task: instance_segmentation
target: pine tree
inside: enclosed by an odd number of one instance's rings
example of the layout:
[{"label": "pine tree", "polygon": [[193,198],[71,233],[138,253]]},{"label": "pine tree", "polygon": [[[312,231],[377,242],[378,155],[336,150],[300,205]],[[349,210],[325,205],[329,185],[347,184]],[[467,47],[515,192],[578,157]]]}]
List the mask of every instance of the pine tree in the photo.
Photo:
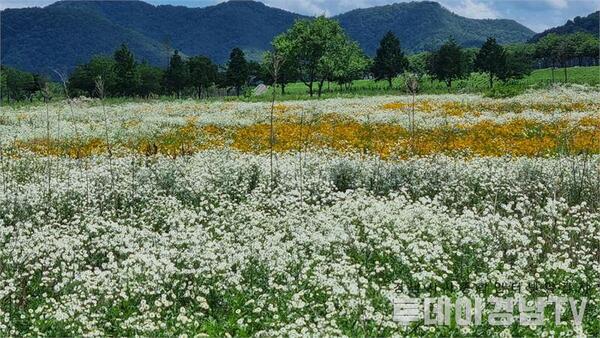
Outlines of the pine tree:
[{"label": "pine tree", "polygon": [[373,76],[374,74],[376,80],[387,79],[390,89],[392,86],[392,79],[403,72],[406,68],[408,64],[407,59],[401,49],[399,39],[389,30],[380,42],[380,46],[378,47],[372,68]]},{"label": "pine tree", "polygon": [[493,86],[493,81],[494,77],[501,78],[506,73],[507,61],[506,53],[503,47],[496,42],[495,38],[490,37],[482,46],[476,56],[475,65],[476,70],[483,72],[488,73],[489,77],[489,84],[491,89]]},{"label": "pine tree", "polygon": [[181,96],[181,91],[185,88],[188,83],[189,79],[189,71],[187,65],[183,60],[179,54],[179,53],[176,49],[173,55],[170,60],[169,66],[166,72],[165,77],[165,86],[167,90],[171,93],[176,93],[178,98],[182,97]]},{"label": "pine tree", "polygon": [[135,71],[136,63],[133,55],[126,45],[122,44],[120,48],[114,53],[114,59],[115,61],[114,70],[116,77],[115,90],[117,95],[124,96],[132,96],[137,90]]},{"label": "pine tree", "polygon": [[246,83],[248,76],[248,65],[244,54],[242,50],[238,48],[234,48],[231,52],[230,57],[228,64],[226,75],[228,85],[236,87],[236,95],[239,96],[241,87]]}]

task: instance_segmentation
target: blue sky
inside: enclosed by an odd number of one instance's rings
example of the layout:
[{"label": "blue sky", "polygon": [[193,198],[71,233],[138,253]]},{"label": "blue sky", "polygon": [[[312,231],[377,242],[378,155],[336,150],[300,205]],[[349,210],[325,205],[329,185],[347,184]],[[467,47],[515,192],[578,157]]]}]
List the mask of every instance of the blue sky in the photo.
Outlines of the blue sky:
[{"label": "blue sky", "polygon": [[[600,8],[600,0],[437,0],[443,5],[457,14],[473,18],[506,18],[513,19],[538,32],[550,27],[564,24],[567,20],[576,16],[586,15]],[[406,1],[408,0],[259,0],[270,6],[308,15],[324,14],[330,16],[353,9]],[[221,0],[145,0],[155,5],[165,4],[182,5],[190,7],[202,7],[222,2]],[[0,9],[7,8],[44,6],[55,1],[52,0],[1,0]]]}]

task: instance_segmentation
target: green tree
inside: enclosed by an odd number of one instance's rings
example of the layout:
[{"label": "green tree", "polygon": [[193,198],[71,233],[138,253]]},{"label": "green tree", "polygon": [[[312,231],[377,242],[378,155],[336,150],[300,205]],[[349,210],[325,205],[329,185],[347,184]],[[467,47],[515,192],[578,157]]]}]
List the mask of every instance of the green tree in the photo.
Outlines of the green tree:
[{"label": "green tree", "polygon": [[146,62],[143,62],[136,67],[136,71],[138,80],[137,94],[143,97],[148,98],[152,94],[157,94],[161,92],[161,82],[164,75],[162,70],[159,68],[151,65]]},{"label": "green tree", "polygon": [[218,71],[216,81],[216,85],[221,88],[224,88],[228,86],[227,81],[227,67],[223,65],[218,65]]},{"label": "green tree", "polygon": [[588,58],[592,61],[592,65],[598,65],[600,58],[600,48],[597,46],[600,46],[600,39],[595,36],[589,35],[583,44],[581,51],[581,56]]},{"label": "green tree", "polygon": [[423,52],[421,53],[414,54],[407,57],[408,62],[408,66],[407,68],[409,72],[416,75],[420,79],[427,73],[428,69],[428,60],[430,57],[430,52]]},{"label": "green tree", "polygon": [[31,79],[32,81],[26,84],[25,90],[30,101],[33,101],[35,94],[42,90],[50,82],[47,77],[44,76],[40,74],[34,73],[35,74],[31,74]]},{"label": "green tree", "polygon": [[555,78],[554,71],[556,67],[559,62],[558,56],[558,52],[560,41],[560,37],[556,34],[552,33],[543,37],[536,43],[535,54],[536,57],[545,60],[551,67],[552,81],[554,84]]},{"label": "green tree", "polygon": [[98,55],[93,57],[87,64],[78,65],[70,75],[68,81],[69,91],[77,95],[84,94],[92,98],[95,94],[95,80],[100,76],[103,80],[107,96],[112,96],[115,92],[116,83],[115,62],[114,58]]},{"label": "green tree", "polygon": [[475,62],[478,52],[479,52],[479,48],[469,47],[471,48],[463,48],[461,49],[463,56],[463,65],[465,73],[467,76],[472,73],[476,71]]},{"label": "green tree", "polygon": [[445,43],[435,52],[431,54],[428,64],[429,72],[435,79],[445,82],[449,90],[451,87],[453,81],[459,79],[464,78],[467,74],[467,60],[460,47],[455,40],[451,39]]},{"label": "green tree", "polygon": [[239,96],[241,88],[246,84],[248,77],[248,65],[243,51],[239,48],[234,48],[231,52],[227,67],[226,77],[228,85],[235,87],[236,91],[236,95]]},{"label": "green tree", "polygon": [[575,41],[572,35],[568,35],[564,36],[560,36],[558,45],[556,46],[557,48],[554,52],[559,63],[563,67],[564,71],[564,80],[566,83],[568,79],[567,74],[567,69],[569,60],[573,59],[576,55],[577,46]]},{"label": "green tree", "polygon": [[367,70],[371,65],[370,59],[364,55],[362,50],[356,42],[350,42],[343,44],[339,52],[340,56],[334,60],[338,63],[334,64],[333,79],[341,86],[351,87],[353,80],[354,80],[363,78]]},{"label": "green tree", "polygon": [[252,82],[260,81],[264,82],[264,78],[265,74],[264,75],[262,67],[260,63],[256,61],[251,60],[247,62],[248,74],[248,81],[254,81]]},{"label": "green tree", "polygon": [[134,96],[137,87],[135,70],[136,64],[134,57],[132,53],[125,44],[122,44],[120,48],[115,51],[114,55],[115,65],[114,63],[115,81],[115,94],[121,96]]},{"label": "green tree", "polygon": [[[293,59],[284,59],[280,61],[280,67],[277,78],[277,83],[281,88],[281,94],[284,95],[285,93],[285,88],[287,84],[299,80],[299,74],[298,69]],[[263,61],[262,65],[263,71],[262,71],[265,77],[265,82],[269,84],[273,84],[273,80],[272,78],[271,71],[273,68],[273,55],[277,54],[282,55],[276,50],[272,52],[266,52],[263,57]]]},{"label": "green tree", "polygon": [[310,96],[314,95],[314,85],[316,81],[319,87],[318,92],[320,97],[323,84],[325,80],[333,78],[336,67],[339,63],[336,59],[342,57],[342,49],[349,41],[343,30],[337,21],[321,16],[311,20],[297,20],[291,28],[286,32],[276,37],[273,42],[275,49],[283,56],[284,60],[296,66],[300,80],[308,87]]},{"label": "green tree", "polygon": [[177,50],[175,50],[170,60],[169,65],[166,71],[164,80],[165,84],[165,87],[169,93],[176,93],[177,97],[181,99],[181,93],[183,89],[187,86],[189,79],[189,69]]},{"label": "green tree", "polygon": [[105,90],[107,95],[110,96],[117,95],[117,75],[115,71],[116,65],[115,61],[109,57],[105,56],[94,56],[88,64],[88,68],[90,73],[91,89],[93,94],[95,91],[95,82],[98,77],[101,77],[104,83]]},{"label": "green tree", "polygon": [[1,68],[1,72],[5,88],[2,95],[6,95],[8,101],[15,100],[17,101],[32,98],[33,90],[35,87],[35,79],[33,74],[9,67],[3,66]]},{"label": "green tree", "polygon": [[493,81],[494,77],[500,78],[505,73],[506,67],[506,54],[504,48],[496,42],[496,39],[490,37],[482,46],[476,55],[475,62],[475,70],[482,72],[487,73],[489,77],[489,85],[491,89],[493,86]]},{"label": "green tree", "polygon": [[8,98],[7,95],[8,94],[7,85],[6,67],[1,65],[0,66],[0,103],[3,102],[5,97]]},{"label": "green tree", "polygon": [[400,42],[398,38],[389,30],[382,39],[376,53],[373,64],[372,69],[373,74],[376,80],[387,80],[390,88],[392,87],[392,79],[402,73],[408,67],[408,61],[401,49]]},{"label": "green tree", "polygon": [[577,58],[579,67],[584,65],[583,60],[587,58],[588,59],[597,60],[598,58],[600,41],[593,35],[588,33],[582,32],[578,32],[572,35],[572,40],[575,45],[575,57]]},{"label": "green tree", "polygon": [[190,75],[190,84],[195,87],[197,92],[198,98],[201,98],[202,93],[205,89],[210,87],[217,81],[218,71],[218,67],[208,58],[204,56],[196,56],[188,59],[188,64]]},{"label": "green tree", "polygon": [[90,97],[93,96],[93,81],[90,76],[89,65],[87,64],[83,64],[81,65],[77,65],[74,70],[70,74],[68,80],[69,91],[77,96],[82,94]]},{"label": "green tree", "polygon": [[330,37],[324,47],[324,52],[321,58],[317,64],[317,75],[318,73],[317,83],[318,87],[317,92],[319,97],[321,97],[325,81],[328,81],[328,84],[336,78],[336,74],[340,74],[350,61],[351,60],[343,60],[351,55],[345,52],[350,51],[349,48],[350,41],[341,28],[335,21],[330,25],[324,25],[324,29],[328,30]]},{"label": "green tree", "polygon": [[505,47],[506,62],[504,69],[499,76],[499,80],[505,81],[512,79],[519,79],[531,73],[532,69],[534,51],[534,47],[529,44],[519,44],[517,45],[510,45]]}]

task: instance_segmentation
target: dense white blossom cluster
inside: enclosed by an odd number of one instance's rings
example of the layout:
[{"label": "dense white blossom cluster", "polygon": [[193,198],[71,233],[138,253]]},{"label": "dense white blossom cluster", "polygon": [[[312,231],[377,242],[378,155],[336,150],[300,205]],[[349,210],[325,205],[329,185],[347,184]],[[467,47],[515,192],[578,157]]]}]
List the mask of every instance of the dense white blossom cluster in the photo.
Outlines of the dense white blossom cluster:
[{"label": "dense white blossom cluster", "polygon": [[[371,157],[341,156],[328,153],[286,154],[276,156],[272,177],[269,157],[216,149],[177,159],[135,156],[70,159],[23,155],[19,158],[3,158],[0,164],[0,336],[147,335],[152,336],[185,334],[290,336],[314,334],[359,336],[414,335],[570,335],[575,333],[600,336],[600,261],[600,157],[530,158],[478,158],[467,160],[439,156],[392,162]],[[589,299],[582,326],[555,326],[550,316],[543,326],[498,328],[484,325],[464,328],[415,325],[405,327],[392,320],[392,298],[398,296],[502,296],[519,294],[533,297],[555,294]]]},{"label": "dense white blossom cluster", "polygon": [[[74,100],[71,106],[61,102],[51,104],[47,113],[45,106],[5,107],[0,114],[0,142],[5,144],[12,141],[47,137],[47,124],[51,125],[51,137],[59,139],[77,136],[104,138],[107,128],[111,138],[117,140],[127,140],[139,135],[150,136],[159,133],[170,127],[183,125],[191,118],[199,125],[235,126],[265,123],[269,120],[270,103],[262,102],[207,101],[201,102],[193,100],[136,102],[109,104],[103,108],[99,100]],[[470,125],[485,121],[503,123],[517,118],[528,119],[545,123],[563,120],[576,122],[586,117],[597,117],[600,95],[595,88],[571,86],[529,92],[513,98],[501,99],[491,99],[469,94],[419,95],[416,99],[415,123],[421,128],[431,128],[453,125]],[[363,98],[339,98],[320,100],[288,101],[276,106],[277,118],[299,119],[301,114],[306,121],[316,121],[325,114],[335,114],[362,122],[398,124],[408,128],[411,120],[408,105],[401,109],[384,108],[386,104],[395,103],[410,105],[412,99],[408,96],[380,96]],[[481,107],[465,114],[453,115],[441,108],[444,103]],[[582,103],[581,108],[566,112],[561,108],[570,103]],[[585,104],[593,104],[595,108],[586,108]]]}]

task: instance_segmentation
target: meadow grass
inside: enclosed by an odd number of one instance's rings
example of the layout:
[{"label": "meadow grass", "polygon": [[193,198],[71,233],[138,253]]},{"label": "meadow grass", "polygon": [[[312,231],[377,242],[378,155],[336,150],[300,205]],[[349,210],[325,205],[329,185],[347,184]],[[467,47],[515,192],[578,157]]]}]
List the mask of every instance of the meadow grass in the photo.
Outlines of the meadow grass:
[{"label": "meadow grass", "polygon": [[[392,89],[389,88],[386,81],[376,81],[371,79],[355,80],[351,88],[341,88],[338,84],[325,82],[322,98],[366,96],[379,95],[406,95],[407,91],[403,76],[394,79]],[[443,82],[432,79],[425,75],[421,80],[419,93],[425,94],[470,93],[485,93],[490,91],[488,76],[478,73],[472,73],[468,78],[455,81],[450,89]],[[528,76],[521,79],[505,82],[495,81],[494,88],[510,92],[512,96],[523,93],[526,89],[543,89],[552,85],[552,69],[536,69]],[[562,69],[555,69],[555,83],[563,83],[596,86],[600,84],[600,66],[590,67],[571,67],[567,69],[568,74],[567,81],[563,78],[564,74]],[[300,82],[286,85],[286,93],[281,97],[286,100],[310,99],[306,85]],[[251,101],[261,101],[269,98],[266,96],[255,96],[243,98],[226,98],[232,100],[241,99]]]}]

